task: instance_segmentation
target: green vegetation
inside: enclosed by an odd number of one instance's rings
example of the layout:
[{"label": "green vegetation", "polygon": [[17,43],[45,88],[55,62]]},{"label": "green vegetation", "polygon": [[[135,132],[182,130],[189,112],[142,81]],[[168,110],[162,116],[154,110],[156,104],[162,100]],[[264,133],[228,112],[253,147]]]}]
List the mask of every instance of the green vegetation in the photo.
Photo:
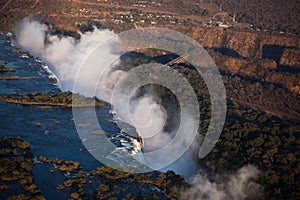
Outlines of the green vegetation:
[{"label": "green vegetation", "polygon": [[50,106],[57,107],[76,107],[97,106],[102,106],[107,105],[107,103],[100,100],[95,97],[94,98],[86,97],[83,96],[78,94],[72,94],[70,91],[63,93],[49,93],[45,92],[41,94],[37,93],[38,92],[33,92],[30,94],[18,94],[2,95],[1,98],[2,101],[10,103],[14,103],[26,105]]},{"label": "green vegetation", "polygon": [[205,166],[213,171],[213,173],[227,174],[229,172],[234,171],[246,164],[253,164],[261,170],[259,181],[265,188],[265,198],[270,199],[299,199],[300,195],[297,187],[300,185],[299,179],[300,173],[300,165],[298,161],[300,156],[299,150],[300,138],[300,126],[291,121],[283,121],[283,120],[265,113],[256,111],[240,105],[236,103],[230,103],[228,108],[227,119],[221,137],[212,151],[206,158],[201,161],[202,166]]},{"label": "green vegetation", "polygon": [[[102,166],[92,171],[88,172],[81,171],[80,163],[72,161],[67,161],[54,158],[47,158],[39,155],[37,164],[42,165],[46,164],[50,172],[58,171],[62,174],[68,173],[72,174],[71,178],[66,178],[62,184],[57,185],[58,192],[65,190],[72,190],[69,199],[142,199],[159,199],[159,197],[178,198],[180,190],[188,186],[183,177],[175,174],[174,172],[168,171],[167,173],[155,172],[143,174],[136,174],[129,172],[119,171],[107,166]],[[34,179],[32,173],[32,169],[34,165],[32,152],[30,150],[30,144],[18,137],[9,138],[4,138],[0,139],[0,190],[5,190],[16,187],[19,185],[23,188],[22,193],[16,193],[7,199],[44,199],[39,188],[33,183]],[[149,192],[142,194],[137,192],[141,187],[148,188]]]},{"label": "green vegetation", "polygon": [[0,139],[0,190],[5,190],[15,187],[20,187],[24,189],[24,194],[20,194],[14,195],[7,199],[45,199],[41,196],[41,192],[37,186],[33,183],[33,179],[34,179],[32,174],[33,162],[32,158],[33,154],[30,150],[30,144],[18,137],[9,138],[5,137]]},{"label": "green vegetation", "polygon": [[[49,163],[56,164],[61,172],[76,172],[80,170],[81,168],[79,162],[69,161],[63,161],[56,158],[48,158],[48,159],[42,156],[39,156],[39,160],[44,163]],[[52,171],[52,169],[49,170]]]},{"label": "green vegetation", "polygon": [[[180,189],[188,187],[188,184],[184,182],[183,177],[177,175],[173,172],[169,171],[166,173],[157,172],[144,174],[134,174],[130,172],[125,172],[114,169],[107,166],[102,166],[88,173],[80,171],[77,175],[77,177],[66,180],[63,184],[57,186],[57,189],[63,190],[67,187],[74,188],[76,192],[71,194],[72,199],[91,197],[93,199],[110,199],[114,197],[120,199],[150,199],[160,199],[157,197],[162,196],[169,198],[178,198]],[[141,187],[156,188],[156,190],[150,190],[153,192],[145,192],[145,194],[135,194]],[[93,190],[91,194],[84,192],[88,186],[89,187],[94,184],[97,183],[97,187]]]}]

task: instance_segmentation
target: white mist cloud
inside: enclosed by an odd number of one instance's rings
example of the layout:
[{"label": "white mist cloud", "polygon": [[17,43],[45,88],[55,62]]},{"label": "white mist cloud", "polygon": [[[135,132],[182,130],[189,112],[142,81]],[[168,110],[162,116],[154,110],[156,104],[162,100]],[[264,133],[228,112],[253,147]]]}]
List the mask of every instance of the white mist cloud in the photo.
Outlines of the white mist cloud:
[{"label": "white mist cloud", "polygon": [[[100,30],[96,28],[92,32],[78,33],[82,36],[77,41],[72,37],[51,35],[47,34],[47,26],[36,21],[30,17],[26,17],[16,28],[16,44],[34,55],[39,57],[48,64],[50,69],[58,78],[63,91],[69,90],[74,92],[78,92],[86,96],[96,96],[101,99],[110,102],[113,90],[115,85],[126,72],[118,70],[107,71],[107,66],[110,66],[112,60],[118,60],[120,55],[114,51],[115,44],[119,42],[117,34],[107,30]],[[145,150],[152,151],[160,148],[169,143],[176,133],[174,132],[164,132],[163,128],[166,118],[166,113],[163,107],[153,100],[152,94],[141,96],[131,101],[129,107],[132,112],[127,112],[124,108],[124,101],[121,94],[117,94],[119,101],[115,102],[121,106],[113,105],[121,119],[135,127],[140,134],[145,138]],[[166,168],[185,175],[186,171],[191,172],[186,165],[195,165],[195,161],[191,158],[192,153],[187,153],[179,161]],[[184,126],[187,131],[194,121],[188,117],[188,112],[181,117],[186,117]],[[185,143],[183,138],[183,142],[174,146],[174,150],[181,149],[178,147],[185,147]],[[74,82],[81,84],[76,86],[77,91],[73,91]],[[160,159],[164,160],[168,155],[162,154]],[[159,158],[154,158],[154,161],[159,162]],[[97,80],[103,75],[101,81]],[[100,43],[102,48],[97,48]],[[80,76],[76,78],[78,72]],[[158,162],[156,166],[160,166]],[[194,171],[197,168],[193,167]]]},{"label": "white mist cloud", "polygon": [[18,40],[18,44],[24,49],[34,54],[38,54],[44,50],[45,34],[47,30],[47,26],[39,23],[39,22],[32,20],[32,18],[30,17],[26,17],[28,18],[23,19],[21,23],[18,24],[15,31],[16,37]]},{"label": "white mist cloud", "polygon": [[185,191],[181,193],[180,200],[188,200],[192,199],[199,200],[235,200],[254,199],[258,199],[262,193],[262,187],[258,184],[253,181],[258,177],[259,172],[256,167],[251,165],[247,165],[238,170],[236,173],[229,176],[229,180],[223,183],[218,183],[210,181],[208,178],[199,174],[193,177],[191,183],[192,187]]},{"label": "white mist cloud", "polygon": [[257,178],[259,172],[255,166],[252,165],[248,165],[243,167],[236,173],[231,176],[227,186],[227,189],[231,195],[234,200],[244,199],[248,198],[252,199],[256,197],[261,194],[261,190],[262,190],[261,186],[253,181],[253,179]]},{"label": "white mist cloud", "polygon": [[[73,91],[73,88],[77,74],[80,70],[80,76],[77,80],[80,84],[77,91],[87,96],[95,96],[94,87],[97,83],[99,77],[106,68],[111,60],[117,59],[119,55],[113,52],[113,46],[118,40],[117,35],[108,30],[102,30],[96,29],[92,32],[80,33],[81,37],[80,40],[76,40],[72,37],[59,37],[55,35],[47,35],[47,26],[36,21],[30,17],[26,17],[18,25],[15,32],[17,44],[34,55],[42,58],[47,63],[58,78],[62,86],[62,90],[66,91],[68,90]],[[86,59],[96,48],[98,56],[93,62],[86,62],[84,67],[81,67]],[[108,38],[112,38],[110,43],[105,43]],[[99,44],[103,48],[97,48]]]},{"label": "white mist cloud", "polygon": [[[165,113],[163,108],[153,100],[152,96],[148,95],[145,95],[142,99],[134,100],[130,103],[133,105],[133,111],[130,117],[132,121],[133,121],[136,128],[141,134],[144,139],[149,138],[158,134],[163,130],[163,128],[166,118],[166,113]],[[145,109],[147,109],[147,111],[145,114]]]}]

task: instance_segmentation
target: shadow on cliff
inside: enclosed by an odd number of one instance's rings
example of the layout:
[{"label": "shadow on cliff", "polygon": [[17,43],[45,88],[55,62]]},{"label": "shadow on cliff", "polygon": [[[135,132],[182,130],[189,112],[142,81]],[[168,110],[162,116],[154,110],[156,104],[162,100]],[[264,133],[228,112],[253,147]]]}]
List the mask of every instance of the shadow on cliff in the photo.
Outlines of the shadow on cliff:
[{"label": "shadow on cliff", "polygon": [[222,54],[223,55],[232,57],[237,58],[242,58],[242,56],[235,50],[223,47],[219,48],[213,48],[213,50]]},{"label": "shadow on cliff", "polygon": [[277,65],[279,65],[280,61],[281,56],[282,57],[284,50],[285,46],[277,45],[264,45],[263,47],[262,58],[264,59],[268,59],[276,61]]}]

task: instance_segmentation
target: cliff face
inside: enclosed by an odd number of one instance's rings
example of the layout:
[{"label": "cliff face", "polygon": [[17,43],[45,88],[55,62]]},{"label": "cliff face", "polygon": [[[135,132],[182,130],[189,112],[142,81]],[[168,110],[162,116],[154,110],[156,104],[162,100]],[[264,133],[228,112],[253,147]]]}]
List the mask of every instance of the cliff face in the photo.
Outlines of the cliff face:
[{"label": "cliff face", "polygon": [[281,57],[280,60],[279,64],[283,66],[292,66],[296,68],[300,69],[300,51],[299,49],[285,48]]},{"label": "cliff face", "polygon": [[[189,34],[202,45],[209,48],[222,48],[230,51],[236,55],[241,57],[248,58],[266,58],[274,60],[278,63],[286,47],[290,48],[292,47],[299,50],[300,46],[300,38],[298,37],[275,33],[257,32],[247,32],[235,31],[227,29],[213,28],[206,29],[202,28],[194,28]],[[289,57],[289,59],[297,60],[297,58],[293,57]]]},{"label": "cliff face", "polygon": [[261,81],[280,85],[296,93],[300,93],[300,74],[298,70],[300,69],[300,37],[287,35],[285,34],[261,32],[244,32],[235,30],[215,28],[195,28],[188,33],[202,45],[210,49],[209,53],[215,61],[217,65],[222,72],[234,74],[247,78],[253,78]]}]

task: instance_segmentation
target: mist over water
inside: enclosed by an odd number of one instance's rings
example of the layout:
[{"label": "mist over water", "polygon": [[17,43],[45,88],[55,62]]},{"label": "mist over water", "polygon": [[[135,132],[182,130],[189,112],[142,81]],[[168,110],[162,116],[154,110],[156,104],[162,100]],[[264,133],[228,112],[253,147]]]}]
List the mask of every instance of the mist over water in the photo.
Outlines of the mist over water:
[{"label": "mist over water", "polygon": [[[100,30],[96,28],[91,32],[80,33],[80,39],[76,40],[72,37],[62,37],[55,35],[50,35],[47,33],[48,27],[29,17],[23,20],[16,28],[16,43],[20,46],[34,55],[42,58],[49,66],[49,67],[59,80],[63,92],[68,90],[88,96],[96,96],[101,99],[111,103],[112,93],[115,85],[118,81],[126,72],[119,70],[108,71],[106,67],[110,65],[111,60],[116,60],[116,65],[120,56],[114,49],[114,45],[118,42],[118,38],[116,34],[107,30]],[[123,95],[128,95],[121,92],[117,94],[119,101],[115,102],[115,108],[118,115],[121,120],[134,126],[139,134],[144,138],[144,151],[151,151],[156,150],[167,144],[171,141],[176,132],[164,132],[163,129],[165,121],[167,117],[164,109],[161,105],[154,101],[152,94],[146,94],[138,97],[131,101],[129,106],[131,111],[130,113],[126,112],[124,104]],[[171,169],[178,173],[189,176],[196,172],[195,159],[192,159],[191,153],[186,153],[179,167],[176,163],[171,166],[164,169],[164,171]],[[98,57],[94,59],[90,59],[85,62],[87,57],[95,50]],[[189,118],[187,113],[186,118],[187,128],[192,122],[193,118]],[[77,87],[77,91],[72,91],[75,81],[81,84]],[[187,169],[185,165],[194,167]],[[97,48],[100,43],[102,48]],[[98,83],[100,75],[102,78]],[[147,161],[153,163],[152,159]],[[98,86],[95,91],[95,85]],[[159,167],[154,169],[160,170]],[[80,76],[76,75],[80,72]]]},{"label": "mist over water", "polygon": [[[58,78],[60,82],[63,91],[73,90],[74,82],[76,78],[78,70],[87,57],[100,43],[105,44],[103,42],[112,36],[117,43],[117,35],[108,30],[103,30],[95,29],[93,32],[79,33],[81,37],[79,41],[72,37],[60,37],[56,35],[48,35],[47,33],[48,27],[40,22],[34,20],[30,17],[26,17],[23,21],[19,23],[15,30],[16,40],[17,44],[30,53],[43,59]],[[110,60],[115,59],[120,55],[113,53],[113,44],[109,42],[98,55],[102,55],[100,60],[97,60],[97,67],[92,71],[81,70],[81,76],[86,80],[78,80],[82,85],[79,91],[75,91],[83,94],[87,96],[95,96],[93,89],[92,84],[96,84],[99,76],[100,70],[104,70]],[[95,63],[90,63],[91,65],[95,65]]]},{"label": "mist over water", "polygon": [[[77,40],[72,37],[50,35],[47,26],[28,17],[18,24],[15,30],[15,41],[18,46],[45,61],[51,70],[59,80],[62,91],[70,91],[88,96],[96,96],[105,101],[110,102],[115,84],[127,73],[121,70],[107,70],[107,66],[110,66],[112,60],[117,61],[113,64],[118,64],[118,59],[121,55],[115,49],[115,44],[119,42],[118,35],[108,30],[100,30],[96,28],[92,32],[79,33],[81,39]],[[256,177],[259,171],[254,167],[248,166],[238,171],[236,175],[232,175],[230,181],[225,184],[217,184],[210,181],[197,172],[199,168],[197,154],[199,145],[197,139],[190,148],[174,163],[162,169],[156,168],[162,171],[172,170],[183,175],[191,180],[192,188],[188,191],[182,192],[182,199],[204,199],[204,192],[209,199],[245,199],[250,194],[244,189],[253,190],[258,190],[259,186],[254,184],[251,179]],[[168,131],[164,131],[164,124],[167,118],[166,112],[162,106],[153,99],[153,94],[146,94],[139,97],[130,102],[130,113],[124,111],[121,106],[114,105],[121,120],[134,126],[139,134],[144,138],[145,144],[144,149],[147,151],[152,151],[160,148],[169,143],[176,132]],[[187,128],[194,125],[194,122],[187,112],[181,117],[185,117],[183,127]],[[98,56],[97,58],[85,62],[88,56],[95,50]],[[75,81],[81,82],[76,91],[73,91]],[[118,96],[121,101],[115,102],[119,105],[123,105],[121,92]],[[99,83],[99,76],[103,77]],[[100,43],[102,48],[97,48]],[[83,63],[86,67],[82,67]],[[81,76],[77,76],[79,72]],[[182,143],[180,145],[186,145]]]}]

